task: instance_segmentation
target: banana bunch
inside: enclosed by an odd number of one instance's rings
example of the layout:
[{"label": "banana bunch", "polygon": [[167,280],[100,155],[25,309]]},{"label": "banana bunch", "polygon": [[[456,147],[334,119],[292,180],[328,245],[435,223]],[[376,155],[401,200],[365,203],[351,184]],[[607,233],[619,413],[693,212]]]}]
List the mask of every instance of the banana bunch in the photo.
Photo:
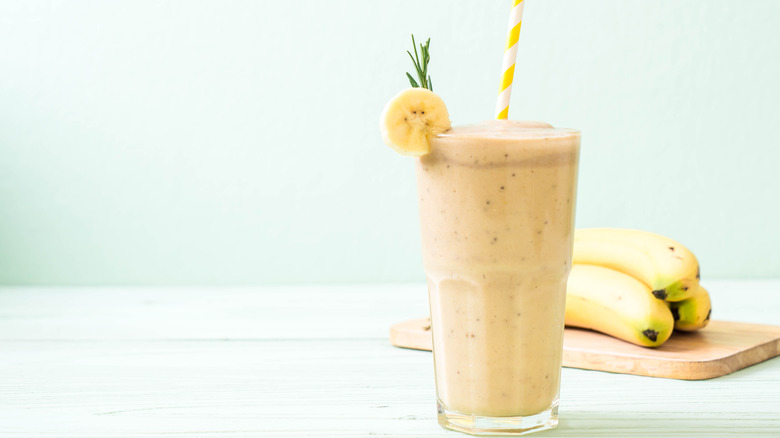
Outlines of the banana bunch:
[{"label": "banana bunch", "polygon": [[674,330],[693,331],[708,325],[711,311],[711,303],[708,291],[699,285],[700,271],[697,259],[692,252],[674,240],[652,233],[637,230],[602,228],[577,230],[574,237],[573,266],[568,282],[565,319],[565,325],[596,330],[641,346],[656,347],[664,343]]}]

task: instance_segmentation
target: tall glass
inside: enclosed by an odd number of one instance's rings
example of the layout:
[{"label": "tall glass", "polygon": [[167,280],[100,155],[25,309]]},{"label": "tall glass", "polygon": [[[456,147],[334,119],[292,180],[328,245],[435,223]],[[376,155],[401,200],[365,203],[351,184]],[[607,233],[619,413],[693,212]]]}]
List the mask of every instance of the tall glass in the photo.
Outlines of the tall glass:
[{"label": "tall glass", "polygon": [[439,422],[443,427],[473,434],[520,434],[556,427],[562,351],[566,283],[571,267],[580,136],[577,130],[555,129],[542,122],[493,121],[455,128],[431,140],[431,151],[416,163],[424,265],[428,282]]}]

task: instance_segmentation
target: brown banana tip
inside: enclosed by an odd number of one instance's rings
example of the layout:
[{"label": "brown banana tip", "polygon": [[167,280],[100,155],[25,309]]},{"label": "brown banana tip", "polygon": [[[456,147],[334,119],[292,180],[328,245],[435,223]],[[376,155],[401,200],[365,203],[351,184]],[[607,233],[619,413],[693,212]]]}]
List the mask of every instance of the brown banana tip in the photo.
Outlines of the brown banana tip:
[{"label": "brown banana tip", "polygon": [[662,300],[666,298],[667,296],[667,294],[665,290],[664,289],[660,289],[658,290],[653,290],[652,293],[657,299],[661,299]]},{"label": "brown banana tip", "polygon": [[649,339],[654,342],[656,342],[658,337],[658,332],[652,329],[647,329],[642,332],[643,335]]}]

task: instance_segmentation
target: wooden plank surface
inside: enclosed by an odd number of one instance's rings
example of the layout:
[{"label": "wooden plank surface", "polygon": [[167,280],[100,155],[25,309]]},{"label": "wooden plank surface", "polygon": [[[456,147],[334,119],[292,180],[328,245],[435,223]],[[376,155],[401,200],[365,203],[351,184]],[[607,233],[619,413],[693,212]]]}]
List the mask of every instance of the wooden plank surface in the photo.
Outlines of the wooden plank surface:
[{"label": "wooden plank surface", "polygon": [[[201,289],[0,288],[0,437],[139,437],[162,436],[220,437],[448,437],[462,436],[440,429],[436,421],[431,353],[394,348],[387,342],[388,325],[426,312],[425,285],[353,286]],[[723,436],[776,437],[780,427],[780,359],[774,359],[721,378],[702,381],[680,381],[564,368],[563,372],[559,429],[534,436],[598,437]],[[775,323],[780,300],[780,281],[758,282],[709,282],[717,318]]]},{"label": "wooden plank surface", "polygon": [[[698,380],[719,377],[780,355],[780,326],[712,320],[705,328],[695,332],[675,332],[662,346],[655,348],[645,348],[593,331],[567,327],[564,333],[562,366],[627,374],[688,380]],[[430,320],[425,317],[394,324],[390,329],[390,343],[398,347],[430,351],[432,347]]]}]

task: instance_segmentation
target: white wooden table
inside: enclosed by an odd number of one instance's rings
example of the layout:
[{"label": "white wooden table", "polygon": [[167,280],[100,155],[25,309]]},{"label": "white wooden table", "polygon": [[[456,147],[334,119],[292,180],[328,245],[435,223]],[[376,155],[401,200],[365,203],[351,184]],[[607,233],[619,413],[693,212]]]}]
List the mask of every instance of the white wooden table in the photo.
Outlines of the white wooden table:
[{"label": "white wooden table", "polygon": [[[429,352],[398,349],[387,344],[388,327],[394,322],[427,315],[427,296],[423,285],[328,286],[244,288],[0,288],[0,437],[146,437],[150,436],[239,437],[454,437],[463,435],[439,429],[435,417],[432,359]],[[531,436],[570,437],[663,436],[780,436],[780,359],[776,358],[724,377],[706,381],[679,381],[564,368],[559,429]],[[714,300],[713,318],[780,325],[780,281],[743,282],[707,281]]]}]

